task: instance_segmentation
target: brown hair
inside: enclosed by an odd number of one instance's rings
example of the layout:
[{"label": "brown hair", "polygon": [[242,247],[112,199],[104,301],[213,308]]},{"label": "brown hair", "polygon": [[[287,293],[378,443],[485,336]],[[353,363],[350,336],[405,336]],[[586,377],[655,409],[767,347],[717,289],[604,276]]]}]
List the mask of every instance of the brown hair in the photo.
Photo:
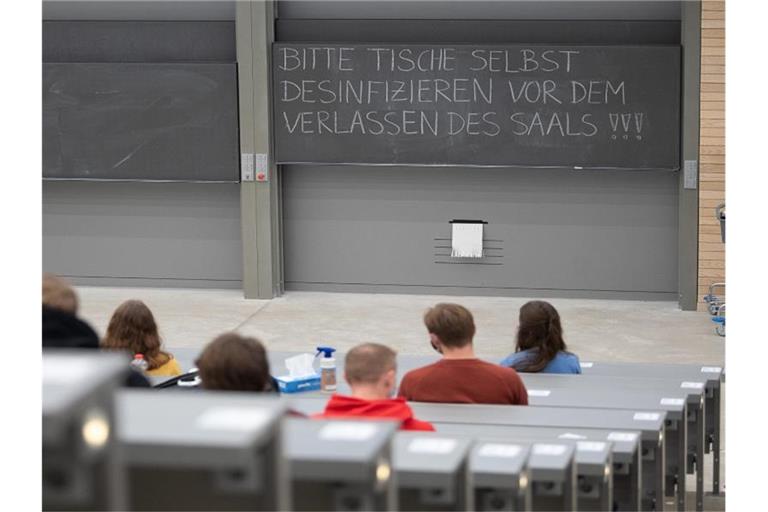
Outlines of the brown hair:
[{"label": "brown hair", "polygon": [[247,391],[273,391],[272,381],[266,351],[263,345],[258,339],[250,337],[244,337],[236,333],[226,333],[219,336],[206,346],[196,363],[202,383],[202,388],[214,390]]},{"label": "brown hair", "polygon": [[539,372],[556,356],[559,351],[566,351],[566,345],[562,337],[563,332],[558,312],[550,303],[543,301],[529,301],[520,308],[516,345],[516,352],[531,349],[537,349],[531,352],[531,357],[514,368],[527,372]]},{"label": "brown hair", "polygon": [[76,315],[79,305],[76,293],[68,281],[60,277],[50,273],[44,273],[42,280],[42,305],[68,312]]},{"label": "brown hair", "polygon": [[425,312],[424,317],[424,323],[429,333],[437,335],[442,343],[447,347],[456,348],[461,348],[471,343],[475,333],[475,326],[473,317],[470,311],[461,305],[448,303],[439,303]]},{"label": "brown hair", "polygon": [[354,347],[346,354],[344,371],[346,379],[350,384],[363,383],[369,384],[375,383],[388,371],[396,368],[396,352],[392,349],[384,345],[375,343],[364,343]]},{"label": "brown hair", "polygon": [[135,354],[143,354],[149,370],[155,369],[167,363],[173,357],[161,349],[161,341],[156,323],[151,310],[140,300],[129,300],[122,303],[114,312],[108,326],[105,338],[102,343],[103,347],[114,349],[126,349]]}]

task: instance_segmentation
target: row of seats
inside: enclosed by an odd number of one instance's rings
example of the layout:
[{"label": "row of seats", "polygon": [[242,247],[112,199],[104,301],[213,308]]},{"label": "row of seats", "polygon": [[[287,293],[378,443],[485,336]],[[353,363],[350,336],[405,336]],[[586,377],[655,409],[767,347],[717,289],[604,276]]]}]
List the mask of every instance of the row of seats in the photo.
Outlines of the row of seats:
[{"label": "row of seats", "polygon": [[[435,424],[437,433],[404,433],[388,422],[309,420],[290,417],[294,411],[309,414],[321,411],[324,401],[317,396],[272,398],[244,393],[203,392],[193,393],[119,389],[127,370],[124,357],[119,354],[45,351],[43,369],[43,496],[45,509],[192,510],[473,510],[661,510],[664,498],[685,473],[681,467],[701,474],[700,463],[691,465],[688,441],[677,447],[669,439],[687,439],[673,434],[702,427],[706,388],[717,379],[705,379],[702,388],[690,388],[701,405],[698,421],[687,413],[671,423],[666,411],[637,413],[630,410],[533,406],[529,407],[412,403],[416,415]],[[530,375],[546,379],[550,397],[559,395],[555,381],[583,377]],[[711,367],[703,367],[702,375],[715,375]],[[666,455],[679,453],[674,466]],[[670,476],[679,480],[665,487]]]}]

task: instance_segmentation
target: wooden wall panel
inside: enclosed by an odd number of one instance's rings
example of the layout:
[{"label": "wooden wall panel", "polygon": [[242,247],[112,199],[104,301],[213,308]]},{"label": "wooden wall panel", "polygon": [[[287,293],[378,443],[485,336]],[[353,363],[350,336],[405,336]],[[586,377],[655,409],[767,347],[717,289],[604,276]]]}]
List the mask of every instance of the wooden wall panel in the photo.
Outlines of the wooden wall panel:
[{"label": "wooden wall panel", "polygon": [[702,0],[701,39],[702,54],[701,59],[700,183],[699,196],[699,257],[698,274],[700,310],[705,310],[701,297],[707,293],[709,284],[715,282],[725,281],[725,244],[721,243],[719,222],[715,217],[715,207],[725,200],[725,1]]}]

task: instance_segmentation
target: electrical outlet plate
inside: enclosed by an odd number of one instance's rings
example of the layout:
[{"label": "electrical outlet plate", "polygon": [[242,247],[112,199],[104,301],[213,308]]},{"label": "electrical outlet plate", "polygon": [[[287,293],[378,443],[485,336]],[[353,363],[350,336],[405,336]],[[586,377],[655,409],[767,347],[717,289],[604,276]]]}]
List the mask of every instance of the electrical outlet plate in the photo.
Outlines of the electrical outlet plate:
[{"label": "electrical outlet plate", "polygon": [[685,160],[684,163],[684,185],[683,183],[685,189],[696,189],[698,180],[698,160]]},{"label": "electrical outlet plate", "polygon": [[250,153],[241,153],[241,182],[247,182],[254,181],[254,154]]},{"label": "electrical outlet plate", "polygon": [[255,177],[256,181],[261,182],[266,182],[269,180],[268,167],[268,154],[258,153],[253,156],[255,156]]}]

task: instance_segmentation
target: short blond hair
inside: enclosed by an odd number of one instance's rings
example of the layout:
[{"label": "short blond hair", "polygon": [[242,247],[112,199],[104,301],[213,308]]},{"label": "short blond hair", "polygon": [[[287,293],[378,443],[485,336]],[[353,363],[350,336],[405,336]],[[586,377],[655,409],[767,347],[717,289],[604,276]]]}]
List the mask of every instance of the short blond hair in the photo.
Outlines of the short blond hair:
[{"label": "short blond hair", "polygon": [[49,307],[65,311],[76,315],[79,305],[77,296],[73,288],[68,281],[51,273],[44,273],[42,280],[42,304]]},{"label": "short blond hair", "polygon": [[381,344],[375,343],[364,343],[354,347],[346,354],[345,361],[345,376],[350,385],[354,384],[363,383],[370,384],[375,383],[389,370],[396,369],[396,352],[391,348]]}]

